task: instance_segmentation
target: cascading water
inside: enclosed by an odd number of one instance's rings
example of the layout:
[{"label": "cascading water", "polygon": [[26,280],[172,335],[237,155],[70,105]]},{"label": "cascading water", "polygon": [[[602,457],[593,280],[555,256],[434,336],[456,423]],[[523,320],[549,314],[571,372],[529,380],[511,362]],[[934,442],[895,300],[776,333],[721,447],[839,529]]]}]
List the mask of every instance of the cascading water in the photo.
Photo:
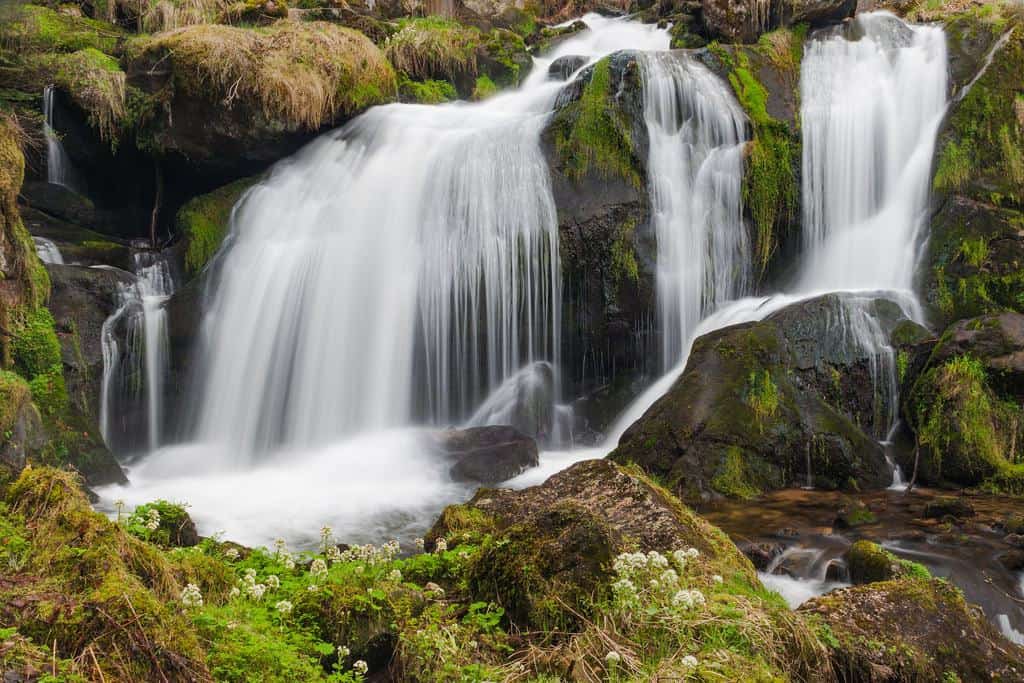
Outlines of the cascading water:
[{"label": "cascading water", "polygon": [[[219,264],[214,297],[203,323],[202,373],[194,444],[158,451],[130,473],[137,487],[117,494],[130,498],[187,496],[200,523],[230,525],[233,537],[245,540],[310,533],[328,519],[353,538],[375,538],[380,525],[399,529],[459,494],[435,456],[426,452],[414,435],[394,429],[421,422],[443,426],[473,417],[474,410],[524,366],[550,363],[557,392],[561,287],[556,212],[539,136],[564,82],[549,79],[547,66],[556,58],[569,54],[595,58],[623,48],[667,50],[669,35],[657,27],[592,15],[585,18],[590,28],[566,40],[536,66],[522,87],[479,103],[438,106],[394,105],[374,108],[342,129],[322,137],[281,165],[235,209],[230,239]],[[226,505],[221,492],[240,485],[261,492]],[[260,520],[246,530],[244,518]]]},{"label": "cascading water", "polygon": [[685,57],[666,53],[643,54],[639,62],[643,79],[645,120],[649,138],[648,172],[651,213],[657,240],[657,298],[662,339],[662,371],[668,371],[683,360],[687,341],[702,317],[745,292],[750,264],[750,248],[743,224],[741,191],[745,119],[741,108],[721,80],[700,63]]},{"label": "cascading water", "polygon": [[64,264],[63,256],[55,243],[49,239],[33,236],[33,240],[36,252],[38,256],[43,263],[60,265]]},{"label": "cascading water", "polygon": [[[115,452],[122,453],[156,449],[161,442],[161,430],[164,418],[163,393],[167,370],[169,341],[164,303],[174,291],[174,280],[165,255],[146,251],[133,251],[132,264],[136,278],[132,283],[121,287],[119,294],[120,305],[104,322],[101,332],[101,345],[104,363],[100,402],[100,429],[105,442]],[[142,419],[136,419],[141,408]]]},{"label": "cascading water", "polygon": [[859,15],[848,30],[856,33],[853,41],[840,33],[807,44],[801,74],[801,122],[803,133],[803,189],[805,262],[800,289],[814,291],[857,290],[911,290],[927,210],[931,167],[937,131],[945,111],[947,88],[946,43],[941,27],[909,26],[886,12]]},{"label": "cascading water", "polygon": [[51,85],[45,87],[43,96],[44,112],[44,119],[43,132],[47,147],[47,182],[57,184],[75,190],[77,186],[77,179],[74,169],[61,141],[54,128],[54,104],[55,88]]}]

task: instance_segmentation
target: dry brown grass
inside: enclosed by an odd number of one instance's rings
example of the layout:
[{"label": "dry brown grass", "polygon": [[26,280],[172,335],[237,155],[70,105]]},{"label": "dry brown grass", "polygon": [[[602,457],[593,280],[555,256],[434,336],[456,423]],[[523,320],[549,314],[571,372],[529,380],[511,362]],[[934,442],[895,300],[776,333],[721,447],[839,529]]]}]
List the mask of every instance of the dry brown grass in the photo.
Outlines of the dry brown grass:
[{"label": "dry brown grass", "polygon": [[74,53],[55,57],[54,80],[88,115],[90,122],[104,140],[116,140],[125,117],[125,75],[116,61],[94,49],[89,48]]},{"label": "dry brown grass", "polygon": [[143,30],[150,33],[162,32],[188,26],[217,22],[219,17],[226,11],[228,4],[225,0],[161,0],[149,6],[143,14],[141,19]]},{"label": "dry brown grass", "polygon": [[269,28],[257,30],[217,25],[200,25],[176,29],[146,40],[136,47],[136,57],[145,56],[156,62],[169,58],[175,71],[175,82],[186,89],[188,96],[215,97],[225,106],[232,107],[243,103],[256,109],[268,120],[282,124],[288,129],[315,129],[342,116],[351,115],[371,105],[393,100],[397,90],[394,72],[382,53],[367,37],[353,30],[322,22],[301,23],[283,20]]},{"label": "dry brown grass", "polygon": [[397,70],[403,71],[411,77],[418,80],[439,79],[453,80],[462,75],[475,75],[477,68],[477,51],[480,46],[480,35],[478,30],[434,17],[426,19],[410,20],[396,33],[387,40],[385,50],[388,58]]}]

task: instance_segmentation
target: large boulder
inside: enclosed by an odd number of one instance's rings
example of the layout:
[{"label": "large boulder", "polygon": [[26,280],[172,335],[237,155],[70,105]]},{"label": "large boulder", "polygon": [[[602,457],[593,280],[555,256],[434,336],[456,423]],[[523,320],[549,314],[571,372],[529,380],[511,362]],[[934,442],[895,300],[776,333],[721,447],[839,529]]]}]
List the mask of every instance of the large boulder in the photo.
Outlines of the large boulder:
[{"label": "large boulder", "polygon": [[487,539],[467,578],[475,599],[500,603],[513,623],[520,628],[561,626],[578,622],[578,616],[591,611],[595,595],[608,591],[612,561],[621,551],[668,551],[696,547],[704,559],[698,570],[709,577],[716,574],[747,583],[756,582],[752,565],[721,531],[709,524],[637,472],[623,469],[604,459],[581,462],[547,480],[544,484],[521,491],[482,489],[467,504],[448,507],[426,537],[429,546],[444,538],[453,543],[468,538]]},{"label": "large boulder", "polygon": [[626,431],[611,457],[619,462],[632,462],[665,479],[685,500],[698,501],[717,495],[749,497],[767,490],[810,483],[820,488],[876,488],[890,483],[890,473],[878,442],[889,428],[895,406],[896,352],[889,341],[893,331],[907,323],[898,306],[886,300],[832,294],[791,304],[762,321],[728,327],[697,338],[684,371],[672,388]]},{"label": "large boulder", "polygon": [[513,478],[529,468],[540,464],[536,441],[510,426],[481,426],[458,430],[451,430],[434,435],[433,439],[436,447],[443,455],[453,461],[449,472],[454,480],[493,485]]},{"label": "large boulder", "polygon": [[1020,486],[1021,474],[1013,464],[1019,461],[1024,425],[1021,401],[1024,390],[1024,316],[1016,313],[1003,313],[959,321],[950,326],[935,345],[925,366],[915,378],[902,408],[916,435],[918,446],[917,471],[921,482],[937,484],[975,485],[995,478],[995,486],[1015,493]]},{"label": "large boulder", "polygon": [[761,34],[775,29],[805,23],[815,27],[837,22],[854,15],[858,0],[701,0],[706,31],[712,36],[733,43],[755,43]]},{"label": "large boulder", "polygon": [[367,37],[357,31],[322,22],[303,23],[283,21],[260,30],[216,25],[190,26],[139,39],[129,46],[127,62],[128,84],[144,94],[137,104],[139,144],[161,155],[180,160],[214,178],[247,175],[292,152],[325,127],[335,126],[373,105],[395,100],[397,87],[394,72],[381,51]]},{"label": "large boulder", "polygon": [[815,615],[832,633],[829,644],[833,669],[843,681],[891,682],[956,680],[967,681],[1015,681],[1024,678],[1024,650],[1005,639],[977,608],[967,603],[959,590],[944,580],[905,578],[838,590],[805,603],[800,609],[801,614]]}]

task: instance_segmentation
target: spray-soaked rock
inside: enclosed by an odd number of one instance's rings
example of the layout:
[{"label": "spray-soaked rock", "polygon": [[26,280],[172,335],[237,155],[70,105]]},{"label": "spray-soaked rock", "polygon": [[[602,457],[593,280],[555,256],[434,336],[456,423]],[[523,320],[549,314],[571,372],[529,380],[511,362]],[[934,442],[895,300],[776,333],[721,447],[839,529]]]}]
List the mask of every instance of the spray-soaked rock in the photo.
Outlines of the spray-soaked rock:
[{"label": "spray-soaked rock", "polygon": [[454,480],[487,484],[496,484],[512,478],[529,468],[539,465],[538,449],[535,441],[512,426],[483,426],[459,430],[452,430],[435,435],[434,440],[438,450],[453,461],[450,472]]}]

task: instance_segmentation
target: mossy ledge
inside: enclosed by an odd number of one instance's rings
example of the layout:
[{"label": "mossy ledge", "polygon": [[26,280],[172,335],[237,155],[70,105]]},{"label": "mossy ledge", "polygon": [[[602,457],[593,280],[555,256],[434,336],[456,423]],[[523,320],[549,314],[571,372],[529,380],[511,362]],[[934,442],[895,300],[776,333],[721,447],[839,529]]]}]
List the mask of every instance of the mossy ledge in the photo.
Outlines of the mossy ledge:
[{"label": "mossy ledge", "polygon": [[184,242],[186,270],[191,277],[201,272],[219,249],[228,232],[230,220],[234,207],[241,198],[260,178],[253,177],[239,180],[208,193],[194,198],[181,207],[176,216],[176,230]]}]

